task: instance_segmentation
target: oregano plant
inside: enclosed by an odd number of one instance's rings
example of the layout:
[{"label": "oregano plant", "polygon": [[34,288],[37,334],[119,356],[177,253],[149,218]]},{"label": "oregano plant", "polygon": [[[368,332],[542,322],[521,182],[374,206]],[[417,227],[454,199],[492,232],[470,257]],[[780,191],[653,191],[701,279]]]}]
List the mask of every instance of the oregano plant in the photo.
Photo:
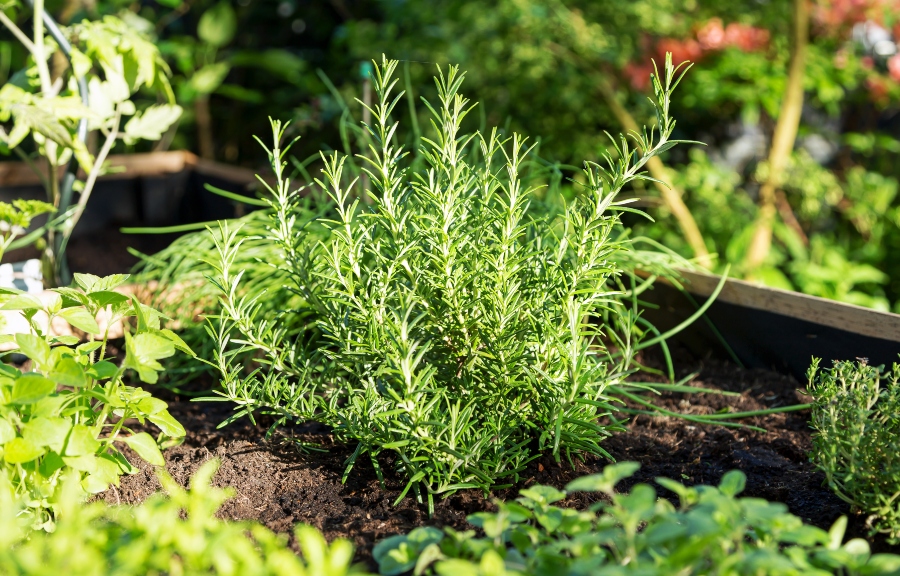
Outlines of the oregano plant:
[{"label": "oregano plant", "polygon": [[[185,429],[169,414],[166,403],[125,379],[130,370],[143,382],[154,383],[163,368],[159,361],[180,351],[193,354],[177,335],[160,327],[160,314],[130,297],[113,290],[128,278],[124,274],[101,278],[90,275],[75,274],[76,288],[57,288],[44,298],[10,289],[0,289],[0,310],[22,313],[30,330],[0,336],[0,342],[26,357],[24,364],[0,363],[0,466],[3,470],[0,490],[9,490],[16,499],[27,502],[25,514],[34,528],[53,529],[62,477],[75,474],[82,494],[98,493],[117,483],[120,475],[137,471],[120,450],[127,445],[142,459],[153,465],[164,465],[160,448],[185,436]],[[134,329],[125,331],[125,358],[118,366],[108,352],[110,328],[120,323]],[[85,334],[86,342],[74,335],[54,336],[50,326],[61,320]],[[159,431],[158,437],[132,429],[134,421],[153,424]]]},{"label": "oregano plant", "polygon": [[210,330],[218,340],[223,399],[237,403],[236,417],[260,411],[277,415],[277,421],[316,420],[330,425],[339,439],[357,444],[346,470],[367,455],[381,477],[381,461],[388,453],[407,484],[400,497],[412,491],[431,505],[434,496],[474,487],[486,489],[514,483],[526,464],[544,452],[568,460],[584,454],[607,455],[600,443],[619,425],[611,416],[616,396],[628,393],[636,350],[661,339],[635,309],[637,289],[629,264],[640,258],[618,217],[631,201],[618,196],[629,183],[646,177],[642,170],[647,160],[678,143],[670,139],[675,123],[668,113],[670,95],[683,73],[667,59],[662,76],[654,75],[657,126],[613,140],[616,155],[584,164],[582,193],[560,211],[534,210],[541,182],[529,173],[531,145],[521,134],[505,135],[498,129],[466,134],[462,126],[473,105],[459,92],[465,75],[455,67],[437,71],[437,103],[425,102],[432,114],[431,134],[423,139],[414,163],[397,140],[398,123],[392,115],[404,94],[394,92],[397,62],[385,59],[373,69],[373,85],[378,102],[368,109],[373,122],[363,125],[371,145],[355,159],[363,166],[364,178],[348,177],[348,158],[337,153],[322,155],[323,171],[314,184],[333,201],[332,215],[313,220],[328,232],[308,234],[312,219],[300,207],[299,194],[285,174],[284,125],[273,120],[273,148],[268,148],[277,184],[268,187],[271,221],[266,237],[281,250],[270,266],[288,272],[287,288],[302,297],[305,305],[267,315],[263,303],[271,294],[244,291],[235,261],[242,248],[234,228],[221,224],[214,281],[220,292],[221,314]]}]

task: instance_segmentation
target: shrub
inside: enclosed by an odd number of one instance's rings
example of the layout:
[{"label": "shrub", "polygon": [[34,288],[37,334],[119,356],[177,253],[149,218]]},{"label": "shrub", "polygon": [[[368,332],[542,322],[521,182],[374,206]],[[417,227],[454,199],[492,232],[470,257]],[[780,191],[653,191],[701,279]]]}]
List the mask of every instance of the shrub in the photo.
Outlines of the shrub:
[{"label": "shrub", "polygon": [[[602,473],[575,479],[564,490],[538,485],[522,490],[515,502],[497,501],[498,512],[470,514],[469,521],[485,535],[477,538],[474,530],[459,532],[449,528],[420,527],[405,535],[394,536],[377,544],[373,553],[383,575],[396,575],[415,569],[415,574],[476,575],[570,574],[668,576],[674,574],[860,575],[900,573],[900,556],[884,554],[871,555],[866,541],[857,538],[842,545],[847,518],[840,518],[829,531],[806,525],[783,505],[755,498],[736,498],[745,486],[745,477],[739,470],[726,473],[718,487],[705,486],[689,487],[662,477],[656,481],[679,496],[679,507],[657,496],[651,485],[637,484],[628,495],[615,492],[614,484],[632,475],[640,465],[626,462],[606,467]],[[609,501],[601,501],[582,511],[554,506],[571,492],[601,492]]]},{"label": "shrub", "polygon": [[867,522],[873,533],[885,533],[892,543],[900,542],[900,463],[896,458],[900,451],[900,365],[895,363],[890,371],[884,374],[882,368],[870,366],[863,359],[856,362],[836,361],[832,368],[819,371],[819,359],[814,359],[809,371],[809,391],[814,399],[811,421],[814,430],[811,460],[825,473],[829,485],[837,495],[858,510],[869,515]]},{"label": "shrub", "polygon": [[[0,363],[0,468],[3,472],[0,490],[25,499],[28,507],[19,516],[29,519],[34,528],[53,530],[62,478],[66,473],[76,476],[82,495],[106,490],[121,474],[136,471],[118,449],[125,444],[140,457],[153,465],[164,465],[159,447],[185,436],[184,428],[168,413],[166,404],[141,388],[125,384],[125,372],[132,369],[143,382],[155,383],[162,368],[158,361],[174,354],[177,348],[191,354],[180,338],[169,330],[161,330],[159,313],[133,299],[112,290],[128,278],[122,274],[104,278],[76,273],[77,288],[59,288],[43,299],[11,289],[0,290],[0,310],[20,311],[29,329],[0,336],[0,343],[11,347],[28,358],[22,368]],[[125,331],[125,358],[119,367],[107,358],[110,328],[130,318],[137,320],[133,335]],[[87,335],[87,343],[72,335],[53,336],[50,327],[61,319]],[[131,419],[155,424],[162,432],[156,440],[146,432],[136,432],[129,427]],[[106,320],[103,329],[97,323],[98,316]]]},{"label": "shrub", "polygon": [[[232,268],[243,247],[227,224],[222,224],[215,281],[220,291],[222,310],[215,332],[223,381],[222,397],[239,404],[234,418],[259,410],[276,415],[279,420],[317,420],[332,426],[338,438],[359,443],[347,466],[368,453],[380,477],[379,454],[393,452],[398,470],[409,480],[400,498],[411,489],[421,498],[472,487],[487,488],[514,480],[527,463],[543,452],[570,459],[582,453],[606,455],[600,443],[616,426],[597,423],[612,411],[612,393],[626,389],[625,378],[636,369],[634,352],[658,339],[633,306],[639,293],[629,269],[640,256],[619,223],[619,212],[630,209],[617,195],[628,183],[644,177],[640,169],[649,158],[677,144],[669,139],[675,123],[668,115],[670,93],[679,80],[669,58],[664,78],[654,77],[659,128],[632,134],[636,149],[624,137],[614,141],[619,156],[606,158],[607,166],[585,163],[585,193],[558,212],[529,209],[537,187],[529,184],[526,140],[517,134],[504,138],[499,132],[464,134],[460,126],[471,108],[459,91],[464,76],[454,66],[436,77],[440,103],[431,108],[433,136],[422,139],[421,163],[405,164],[406,152],[393,141],[398,125],[390,116],[403,94],[393,95],[395,62],[385,60],[373,73],[378,103],[370,110],[374,121],[365,127],[372,146],[358,158],[366,167],[363,176],[347,182],[345,156],[323,155],[323,179],[315,181],[335,202],[335,218],[316,221],[330,229],[325,239],[307,232],[310,222],[284,172],[283,126],[273,121],[274,148],[268,150],[278,183],[271,191],[272,220],[266,237],[280,248],[281,258],[271,266],[289,271],[289,289],[304,297],[304,305],[274,315],[263,311],[268,294],[252,296],[242,292],[242,272]],[[649,265],[664,268],[658,254]]]},{"label": "shrub", "polygon": [[348,541],[340,539],[329,545],[318,531],[309,526],[298,525],[294,533],[304,558],[297,557],[287,546],[287,538],[273,533],[259,524],[246,522],[224,522],[214,517],[215,513],[231,495],[231,491],[210,487],[210,481],[219,465],[215,459],[203,464],[192,479],[190,489],[186,491],[162,471],[159,476],[167,495],[157,494],[135,507],[109,507],[102,503],[79,505],[77,480],[66,482],[59,499],[64,512],[53,534],[15,531],[15,504],[0,492],[0,520],[7,529],[0,531],[0,573],[11,576],[29,576],[41,574],[75,574],[87,576],[147,574],[297,576],[327,576],[362,575],[363,571],[351,566],[353,547]]}]

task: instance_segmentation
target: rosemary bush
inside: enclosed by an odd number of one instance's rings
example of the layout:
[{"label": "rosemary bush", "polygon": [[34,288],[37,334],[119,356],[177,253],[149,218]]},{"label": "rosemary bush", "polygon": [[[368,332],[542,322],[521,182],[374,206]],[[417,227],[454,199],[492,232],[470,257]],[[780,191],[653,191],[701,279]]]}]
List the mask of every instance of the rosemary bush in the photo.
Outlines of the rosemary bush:
[{"label": "rosemary bush", "polygon": [[[284,172],[289,146],[282,147],[283,125],[273,121],[274,147],[268,149],[278,184],[270,189],[272,219],[265,238],[280,248],[280,258],[269,265],[287,271],[290,290],[303,298],[303,305],[272,314],[264,310],[269,294],[242,293],[242,271],[235,265],[243,246],[232,226],[221,224],[215,280],[223,308],[214,327],[223,386],[220,399],[238,403],[234,418],[259,410],[277,415],[279,420],[316,420],[331,425],[339,439],[358,443],[346,470],[367,453],[381,478],[380,454],[392,452],[397,469],[409,480],[400,497],[412,489],[421,498],[472,487],[486,488],[513,481],[529,461],[545,452],[570,460],[580,454],[607,455],[600,443],[618,426],[614,419],[603,425],[597,420],[611,413],[613,395],[629,393],[625,377],[636,370],[635,351],[660,339],[637,313],[635,278],[618,264],[639,258],[618,218],[629,202],[617,196],[627,184],[641,178],[645,161],[676,144],[670,137],[675,124],[668,114],[670,97],[681,76],[668,57],[663,78],[653,77],[658,127],[634,134],[612,140],[618,155],[584,165],[585,193],[556,213],[529,210],[537,189],[526,172],[529,143],[518,134],[464,133],[461,125],[472,107],[459,91],[464,75],[454,66],[435,77],[439,100],[430,110],[433,135],[422,138],[421,163],[405,163],[407,151],[395,142],[398,124],[391,116],[404,93],[394,94],[396,62],[385,60],[374,69],[373,84],[378,103],[370,108],[372,123],[364,126],[371,144],[357,159],[364,167],[363,178],[346,178],[347,158],[336,153],[322,156],[324,167],[316,183],[335,203],[335,218],[316,220],[329,231],[325,238],[307,231],[312,223]],[[660,258],[647,263],[660,268]]]},{"label": "rosemary bush", "polygon": [[826,475],[829,485],[837,495],[859,511],[869,514],[867,522],[873,533],[884,533],[892,543],[900,542],[900,461],[896,458],[900,451],[900,363],[884,374],[881,368],[867,365],[865,361],[852,362],[844,361],[835,362],[832,368],[819,371],[819,359],[814,359],[809,371],[809,391],[814,399],[811,421],[814,430],[812,460]]}]

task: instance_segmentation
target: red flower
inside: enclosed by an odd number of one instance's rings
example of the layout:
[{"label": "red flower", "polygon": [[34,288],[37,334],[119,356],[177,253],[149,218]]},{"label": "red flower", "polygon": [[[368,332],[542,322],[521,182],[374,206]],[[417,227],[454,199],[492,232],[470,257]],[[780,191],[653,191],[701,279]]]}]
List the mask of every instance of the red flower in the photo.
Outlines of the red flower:
[{"label": "red flower", "polygon": [[896,54],[887,59],[887,64],[889,75],[896,81],[900,82],[900,54]]},{"label": "red flower", "polygon": [[701,46],[705,50],[718,50],[725,47],[725,30],[721,19],[717,18],[713,18],[706,22],[697,32],[697,37]]}]

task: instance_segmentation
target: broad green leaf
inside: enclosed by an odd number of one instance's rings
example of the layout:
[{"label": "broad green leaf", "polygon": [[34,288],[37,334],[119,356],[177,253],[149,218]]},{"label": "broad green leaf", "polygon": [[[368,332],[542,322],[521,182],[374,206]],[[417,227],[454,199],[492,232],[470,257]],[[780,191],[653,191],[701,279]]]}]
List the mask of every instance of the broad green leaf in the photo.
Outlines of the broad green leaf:
[{"label": "broad green leaf", "polygon": [[69,457],[82,456],[94,454],[100,447],[100,443],[95,437],[91,429],[84,425],[78,424],[73,427],[68,438],[63,455]]},{"label": "broad green leaf", "polygon": [[0,418],[0,445],[4,444],[9,441],[16,437],[16,431],[13,425],[8,421],[4,419]]},{"label": "broad green leaf", "polygon": [[45,397],[30,405],[31,418],[46,417],[56,417],[60,415],[64,405],[71,399],[69,395],[56,394]]},{"label": "broad green leaf", "polygon": [[162,136],[180,117],[183,111],[181,107],[176,105],[164,104],[160,105],[152,105],[142,112],[136,113],[124,126],[124,137],[127,142],[134,142],[141,139],[152,141],[159,140]]},{"label": "broad green leaf", "polygon": [[117,438],[124,442],[143,459],[150,464],[156,466],[165,466],[165,461],[155,440],[149,434],[143,432],[130,436]]},{"label": "broad green leaf", "polygon": [[12,404],[32,404],[51,394],[56,390],[57,386],[55,382],[37,373],[26,373],[16,379],[13,388],[10,400]]},{"label": "broad green leaf", "polygon": [[13,464],[25,463],[34,460],[44,454],[45,450],[21,437],[17,437],[4,445],[4,460]]},{"label": "broad green leaf", "polygon": [[63,456],[62,458],[66,466],[81,472],[92,473],[96,471],[98,466],[97,462],[98,458],[95,454],[83,454],[85,455],[73,456]]},{"label": "broad green leaf", "polygon": [[44,308],[43,303],[36,296],[29,294],[19,294],[6,301],[0,309],[1,310],[25,310],[34,309],[39,310]]},{"label": "broad green leaf", "polygon": [[65,463],[60,455],[56,452],[50,451],[42,458],[39,468],[39,471],[44,477],[49,478],[54,473],[65,466]]},{"label": "broad green leaf", "polygon": [[218,89],[224,81],[230,70],[230,65],[226,62],[219,62],[212,64],[206,65],[195,73],[191,78],[189,85],[193,90],[200,94],[210,94]]},{"label": "broad green leaf", "polygon": [[85,289],[85,291],[89,293],[89,296],[93,296],[97,292],[106,292],[111,291],[125,283],[130,278],[130,274],[114,274],[95,279],[90,289]]},{"label": "broad green leaf", "polygon": [[176,420],[170,414],[167,410],[164,410],[155,414],[148,416],[148,420],[158,426],[162,432],[168,436],[175,438],[179,438],[185,436],[186,432],[182,425]]},{"label": "broad green leaf", "polygon": [[90,292],[94,291],[94,286],[102,279],[99,277],[91,274],[75,273],[74,278],[75,283],[85,292]]},{"label": "broad green leaf", "polygon": [[191,349],[176,333],[171,330],[167,329],[163,329],[159,332],[173,342],[176,349],[180,351],[188,354],[193,357],[196,357],[196,355]]},{"label": "broad green leaf", "polygon": [[43,338],[33,334],[25,333],[17,333],[14,338],[19,347],[20,351],[34,361],[39,368],[43,368],[49,363],[51,354],[51,347]]},{"label": "broad green leaf", "polygon": [[156,383],[158,376],[158,372],[163,370],[163,366],[156,360],[172,356],[175,352],[174,344],[168,339],[157,334],[146,332],[133,337],[126,333],[126,357],[123,363],[123,367],[136,370],[141,380],[148,383]]},{"label": "broad green leaf", "polygon": [[52,417],[41,417],[30,420],[23,429],[22,433],[23,437],[36,446],[47,447],[56,452],[61,453],[66,443],[67,437],[72,426],[72,422],[64,418]]},{"label": "broad green leaf", "polygon": [[532,500],[537,503],[544,504],[551,504],[566,498],[566,493],[553,487],[541,485],[536,485],[529,488],[524,489],[520,491],[520,496]]},{"label": "broad green leaf", "polygon": [[590,492],[597,491],[611,494],[614,490],[615,485],[620,481],[631,476],[640,468],[640,464],[633,462],[622,462],[611,465],[605,467],[602,473],[585,476],[579,478],[569,483],[566,487],[566,491],[585,491]]},{"label": "broad green leaf", "polygon": [[118,371],[118,367],[114,364],[105,360],[94,363],[86,371],[88,375],[97,380],[104,380],[113,377]]},{"label": "broad green leaf", "polygon": [[237,18],[235,12],[230,3],[226,0],[221,0],[220,2],[203,13],[198,24],[197,31],[198,36],[205,42],[217,48],[227,45],[233,38],[236,31],[237,23]]},{"label": "broad green leaf", "polygon": [[87,296],[90,300],[94,302],[97,307],[102,308],[111,305],[115,305],[129,300],[128,297],[121,293],[108,290],[100,290],[89,293]]},{"label": "broad green leaf", "polygon": [[49,375],[50,378],[54,380],[59,384],[72,387],[84,387],[88,383],[84,367],[76,361],[70,357],[64,357],[56,363]]},{"label": "broad green leaf", "polygon": [[58,315],[74,327],[88,334],[96,335],[100,334],[100,329],[93,315],[86,309],[81,307],[63,309]]},{"label": "broad green leaf", "polygon": [[94,459],[94,470],[87,477],[82,480],[82,486],[88,494],[95,494],[104,491],[111,485],[119,485],[120,468],[117,462],[106,453]]},{"label": "broad green leaf", "polygon": [[167,409],[168,407],[167,403],[151,396],[146,397],[139,401],[135,409],[141,414],[145,416],[155,415]]},{"label": "broad green leaf", "polygon": [[746,486],[746,476],[741,472],[737,470],[732,470],[725,473],[719,485],[720,491],[725,495],[733,497],[742,492]]}]

